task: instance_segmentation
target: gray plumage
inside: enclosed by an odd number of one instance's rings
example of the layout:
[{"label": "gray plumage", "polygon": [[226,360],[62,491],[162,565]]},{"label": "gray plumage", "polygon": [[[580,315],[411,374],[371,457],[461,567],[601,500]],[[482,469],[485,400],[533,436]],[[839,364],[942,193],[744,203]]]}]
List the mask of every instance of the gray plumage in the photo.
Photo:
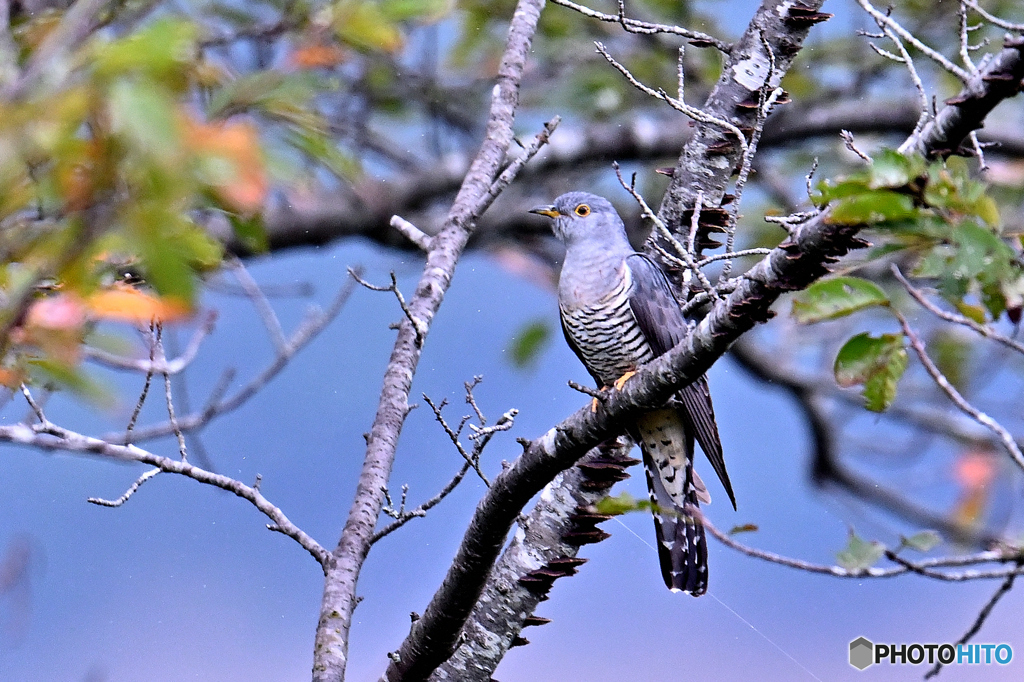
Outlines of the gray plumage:
[{"label": "gray plumage", "polygon": [[[619,378],[669,350],[687,334],[686,320],[665,276],[655,263],[631,249],[620,216],[606,199],[584,192],[571,192],[558,197],[552,205],[537,207],[530,212],[553,217],[555,235],[565,244],[566,254],[559,281],[558,300],[565,339],[601,388],[611,386]],[[707,590],[707,550],[703,527],[683,507],[710,501],[706,488],[693,468],[694,440],[699,441],[735,508],[735,501],[724,460],[705,376],[676,393],[664,408],[644,413],[629,430],[642,449],[651,499],[655,506],[655,523],[662,574],[667,587],[700,596]]]}]

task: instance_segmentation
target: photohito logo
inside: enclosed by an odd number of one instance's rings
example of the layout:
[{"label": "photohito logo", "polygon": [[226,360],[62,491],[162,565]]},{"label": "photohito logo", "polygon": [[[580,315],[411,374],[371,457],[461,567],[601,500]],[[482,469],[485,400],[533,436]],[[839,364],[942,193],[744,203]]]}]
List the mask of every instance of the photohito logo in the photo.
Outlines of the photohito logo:
[{"label": "photohito logo", "polygon": [[1013,655],[1012,647],[1008,644],[923,644],[919,643],[905,644],[876,644],[864,637],[859,637],[849,643],[849,664],[862,671],[870,666],[887,660],[890,665],[901,664],[918,665],[924,663],[933,665],[937,662],[947,665],[985,665],[994,664],[1005,665],[1011,662]]}]

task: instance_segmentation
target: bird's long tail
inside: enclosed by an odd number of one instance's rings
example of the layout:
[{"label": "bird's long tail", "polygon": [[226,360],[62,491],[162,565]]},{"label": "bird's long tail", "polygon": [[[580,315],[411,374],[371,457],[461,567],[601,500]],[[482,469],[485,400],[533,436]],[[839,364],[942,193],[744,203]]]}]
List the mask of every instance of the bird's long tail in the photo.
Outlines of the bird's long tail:
[{"label": "bird's long tail", "polygon": [[701,494],[706,498],[706,490],[696,481],[693,469],[694,437],[675,410],[665,409],[645,414],[638,421],[636,430],[644,458],[651,501],[655,505],[654,518],[661,570],[666,586],[673,591],[683,591],[698,597],[706,592],[708,583],[707,550],[704,528],[697,519],[684,511],[687,504],[697,507]]}]

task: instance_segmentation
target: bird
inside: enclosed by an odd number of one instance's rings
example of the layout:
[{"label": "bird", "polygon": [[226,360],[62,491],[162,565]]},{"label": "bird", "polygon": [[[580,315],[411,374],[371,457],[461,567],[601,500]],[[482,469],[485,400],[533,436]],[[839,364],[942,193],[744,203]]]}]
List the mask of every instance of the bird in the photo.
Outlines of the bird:
[{"label": "bird", "polygon": [[[688,322],[663,270],[647,256],[636,252],[628,241],[623,221],[608,199],[589,193],[576,191],[560,195],[552,204],[535,207],[528,212],[553,218],[553,232],[567,249],[558,281],[558,303],[565,340],[603,391],[612,386],[619,388],[642,365],[667,352],[688,334]],[[686,507],[710,502],[710,495],[693,466],[696,439],[736,509],[735,497],[725,464],[706,375],[676,392],[663,407],[643,413],[626,430],[642,451],[652,507],[662,576],[668,589],[699,596],[707,592],[708,580],[706,539],[703,526]]]}]

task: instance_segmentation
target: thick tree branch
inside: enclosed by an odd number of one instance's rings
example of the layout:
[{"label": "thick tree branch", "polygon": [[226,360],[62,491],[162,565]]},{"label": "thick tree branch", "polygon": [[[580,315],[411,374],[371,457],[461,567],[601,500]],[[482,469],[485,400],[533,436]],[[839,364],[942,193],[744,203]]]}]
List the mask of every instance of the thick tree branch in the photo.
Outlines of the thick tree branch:
[{"label": "thick tree branch", "polygon": [[629,477],[623,469],[639,462],[628,457],[633,444],[622,437],[592,450],[576,466],[563,472],[545,487],[535,507],[520,525],[511,543],[496,564],[480,597],[474,600],[470,594],[463,597],[473,609],[462,632],[461,643],[452,656],[431,674],[430,681],[490,682],[491,675],[510,647],[527,643],[520,635],[525,626],[545,624],[548,620],[531,616],[557,578],[573,575],[585,559],[576,558],[581,545],[604,540],[609,534],[594,527],[609,517],[592,512],[591,506],[604,497],[615,482]]},{"label": "thick tree branch", "polygon": [[[717,117],[730,121],[744,131],[752,131],[757,122],[759,111],[749,103],[757,102],[760,89],[765,86],[772,69],[769,86],[775,88],[786,73],[813,24],[832,16],[817,12],[824,0],[810,0],[799,5],[765,0],[758,9],[741,39],[733,46],[719,79],[703,108]],[[659,211],[659,217],[673,230],[682,230],[685,210],[693,205],[698,191],[703,192],[705,204],[717,206],[722,199],[733,170],[741,161],[742,148],[731,135],[711,126],[699,126],[681,154],[675,168],[670,186]]]}]

